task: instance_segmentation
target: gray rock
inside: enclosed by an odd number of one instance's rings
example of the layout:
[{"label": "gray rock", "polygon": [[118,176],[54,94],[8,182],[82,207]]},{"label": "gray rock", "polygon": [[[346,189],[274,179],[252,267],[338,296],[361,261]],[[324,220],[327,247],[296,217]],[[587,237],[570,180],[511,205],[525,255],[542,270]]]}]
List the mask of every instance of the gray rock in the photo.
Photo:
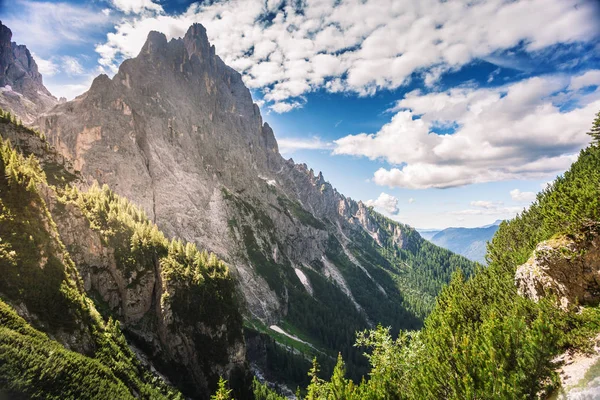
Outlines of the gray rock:
[{"label": "gray rock", "polygon": [[11,42],[12,34],[11,30],[0,22],[0,107],[6,110],[10,110],[26,124],[32,123],[38,115],[54,106],[58,101],[46,88],[43,84],[42,75],[38,72],[38,67],[29,50],[24,46]]},{"label": "gray rock", "polygon": [[348,243],[355,231],[366,231],[377,243],[389,236],[398,247],[405,247],[403,231],[409,228],[393,222],[383,226],[375,222],[373,210],[338,193],[322,176],[281,156],[272,129],[262,121],[259,109],[238,73],[224,64],[208,41],[203,26],[196,24],[189,29],[184,38],[168,41],[162,33],[151,32],[139,55],[123,63],[113,78],[101,75],[95,79],[89,91],[73,101],[60,104],[36,121],[54,146],[80,170],[88,185],[97,180],[141,206],[167,236],[183,238],[216,253],[232,266],[245,300],[249,316],[271,325],[287,313],[287,287],[276,293],[258,272],[245,242],[253,239],[263,253],[279,265],[307,266],[326,258],[329,236],[334,235],[340,243]]},{"label": "gray rock", "polygon": [[566,236],[556,237],[538,244],[530,259],[516,269],[515,280],[519,294],[537,301],[541,298],[548,295],[555,295],[561,307],[567,309],[577,305],[597,305],[600,301],[600,235],[596,232],[575,238]]}]

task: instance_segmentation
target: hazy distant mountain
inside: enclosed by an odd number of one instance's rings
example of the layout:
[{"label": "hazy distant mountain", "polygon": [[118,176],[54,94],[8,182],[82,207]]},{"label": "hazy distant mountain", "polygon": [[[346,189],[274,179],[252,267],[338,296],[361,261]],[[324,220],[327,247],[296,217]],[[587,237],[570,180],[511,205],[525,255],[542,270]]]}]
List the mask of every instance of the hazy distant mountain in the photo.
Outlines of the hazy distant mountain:
[{"label": "hazy distant mountain", "polygon": [[422,229],[424,230],[418,229],[418,231],[421,236],[422,237],[427,240],[431,240],[434,236],[442,231],[441,229]]},{"label": "hazy distant mountain", "polygon": [[464,256],[474,261],[485,263],[486,244],[493,236],[497,230],[502,220],[498,220],[491,224],[476,228],[448,228],[441,230],[418,230],[422,237],[441,247],[443,247],[456,253]]}]

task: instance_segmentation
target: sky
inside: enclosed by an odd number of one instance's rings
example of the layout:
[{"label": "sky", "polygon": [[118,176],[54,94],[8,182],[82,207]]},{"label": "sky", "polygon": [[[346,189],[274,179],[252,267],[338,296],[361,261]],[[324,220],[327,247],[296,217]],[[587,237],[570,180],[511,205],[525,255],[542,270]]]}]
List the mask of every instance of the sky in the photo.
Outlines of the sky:
[{"label": "sky", "polygon": [[589,142],[588,130],[600,106],[600,1],[596,0],[286,0],[100,0],[78,1],[0,0],[0,20],[13,31],[13,40],[31,49],[49,90],[58,97],[70,99],[86,91],[97,74],[115,75],[122,60],[137,56],[150,30],[158,30],[171,38],[182,37],[193,22],[202,22],[221,59],[241,73],[265,119],[274,129],[282,154],[321,172],[342,194],[361,201],[394,219],[421,229],[438,229],[453,226],[474,227],[513,217],[534,201],[537,193],[566,169]]}]

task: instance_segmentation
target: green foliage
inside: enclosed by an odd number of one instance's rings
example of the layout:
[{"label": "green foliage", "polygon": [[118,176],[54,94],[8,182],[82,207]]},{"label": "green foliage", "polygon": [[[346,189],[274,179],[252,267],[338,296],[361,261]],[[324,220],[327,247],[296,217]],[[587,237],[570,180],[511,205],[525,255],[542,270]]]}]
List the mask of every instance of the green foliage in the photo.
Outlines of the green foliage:
[{"label": "green foliage", "polygon": [[[470,277],[458,271],[454,273],[451,283],[441,291],[432,312],[426,319],[424,328],[418,333],[402,333],[394,340],[389,329],[379,328],[358,334],[357,346],[367,346],[370,366],[369,380],[362,382],[355,391],[344,398],[351,398],[356,394],[362,399],[531,399],[548,392],[557,382],[553,357],[569,348],[586,348],[590,338],[600,332],[600,310],[594,306],[579,313],[560,310],[554,298],[548,297],[536,303],[519,295],[513,280],[516,268],[528,259],[539,242],[557,235],[586,235],[600,220],[600,146],[594,145],[582,151],[577,162],[538,197],[532,206],[510,222],[503,222],[488,247],[489,268],[478,267]],[[316,376],[316,364],[311,371],[312,381],[308,388],[309,398],[332,399],[330,388],[334,381],[342,388],[351,386],[341,384],[339,368],[335,378],[325,382]],[[409,232],[403,247],[416,254],[424,244],[412,239]],[[434,270],[430,277],[445,277],[451,270]],[[436,282],[432,285],[426,282],[420,287],[435,290]],[[403,259],[397,249],[392,258]]]},{"label": "green foliage", "polygon": [[264,384],[260,383],[256,377],[255,377],[252,384],[252,388],[255,400],[286,400],[286,398],[277,394],[277,393],[270,389]]},{"label": "green foliage", "polygon": [[232,400],[231,394],[232,390],[228,389],[226,386],[226,382],[221,376],[218,383],[218,388],[215,394],[211,396],[211,400]]},{"label": "green foliage", "polygon": [[591,130],[587,133],[592,137],[593,143],[593,144],[597,146],[600,145],[600,110],[596,115],[596,117],[592,125],[592,126]]},{"label": "green foliage", "polygon": [[116,324],[109,320],[106,324],[101,320],[92,303],[84,294],[82,283],[74,264],[60,240],[56,227],[41,193],[48,190],[44,174],[34,156],[24,157],[5,142],[0,142],[0,291],[5,301],[24,305],[35,317],[36,328],[60,337],[71,336],[77,341],[87,341],[87,357],[68,351],[28,325],[3,303],[0,319],[2,342],[2,353],[6,358],[0,377],[0,389],[18,395],[58,398],[91,398],[116,395],[124,389],[137,392],[144,398],[178,398],[178,393],[169,390],[158,380],[142,368],[129,348]]},{"label": "green foliage", "polygon": [[99,361],[68,350],[33,328],[21,318],[5,303],[0,300],[0,391],[11,396],[20,397],[54,399],[84,399],[107,398],[133,399],[134,397],[123,383],[113,373],[108,367]]}]

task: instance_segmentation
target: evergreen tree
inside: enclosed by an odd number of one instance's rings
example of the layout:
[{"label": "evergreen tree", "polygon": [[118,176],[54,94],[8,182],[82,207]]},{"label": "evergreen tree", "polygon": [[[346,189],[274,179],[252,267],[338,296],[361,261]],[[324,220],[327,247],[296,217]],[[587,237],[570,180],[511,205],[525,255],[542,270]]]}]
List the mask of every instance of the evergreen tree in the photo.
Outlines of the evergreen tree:
[{"label": "evergreen tree", "polygon": [[593,143],[594,145],[598,146],[600,143],[600,110],[596,115],[596,117],[592,125],[592,126],[591,130],[587,133],[592,137]]},{"label": "evergreen tree", "polygon": [[226,384],[226,382],[221,376],[218,383],[218,388],[216,393],[215,394],[211,396],[211,400],[232,400],[231,395],[232,390],[231,389],[227,389]]}]

